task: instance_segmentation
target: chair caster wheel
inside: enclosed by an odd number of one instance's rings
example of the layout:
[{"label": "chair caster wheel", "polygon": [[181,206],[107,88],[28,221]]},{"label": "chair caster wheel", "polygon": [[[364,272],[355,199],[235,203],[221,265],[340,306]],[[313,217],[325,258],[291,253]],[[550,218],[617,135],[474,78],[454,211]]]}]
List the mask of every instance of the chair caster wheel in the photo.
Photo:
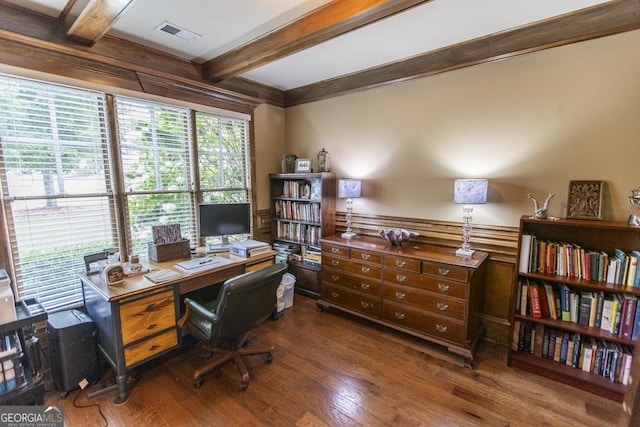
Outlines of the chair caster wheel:
[{"label": "chair caster wheel", "polygon": [[61,399],[65,399],[68,395],[68,392],[64,391],[66,392],[61,392],[59,395],[59,396]]},{"label": "chair caster wheel", "polygon": [[272,353],[268,353],[266,357],[266,362],[268,363],[272,363],[273,361],[273,357]]},{"label": "chair caster wheel", "polygon": [[244,381],[242,381],[240,387],[241,391],[246,391],[248,387],[248,382]]},{"label": "chair caster wheel", "polygon": [[200,388],[203,384],[204,383],[204,379],[201,377],[196,379],[195,379],[193,383],[196,388]]}]

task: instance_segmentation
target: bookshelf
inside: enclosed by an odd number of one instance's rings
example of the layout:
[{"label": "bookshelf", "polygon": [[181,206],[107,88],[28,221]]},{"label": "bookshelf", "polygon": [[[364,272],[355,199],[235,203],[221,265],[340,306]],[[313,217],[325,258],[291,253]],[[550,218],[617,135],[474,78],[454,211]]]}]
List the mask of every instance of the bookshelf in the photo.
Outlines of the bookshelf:
[{"label": "bookshelf", "polygon": [[[633,328],[640,329],[640,316],[635,316],[640,302],[640,287],[634,287],[633,273],[621,267],[622,272],[608,277],[609,270],[616,267],[616,253],[626,255],[625,263],[631,265],[632,251],[640,249],[640,228],[620,222],[568,219],[534,219],[524,215],[520,221],[516,264],[511,305],[511,343],[508,355],[508,365],[528,371],[616,401],[622,401],[628,388],[628,379],[625,375],[625,365],[629,367],[637,341],[632,335]],[[612,316],[608,315],[607,307],[611,307]]]},{"label": "bookshelf", "polygon": [[[296,276],[296,291],[316,297],[320,295],[320,279],[321,263],[319,259],[321,237],[335,234],[335,209],[336,187],[335,174],[330,172],[320,173],[286,173],[270,174],[271,214],[271,233],[274,249],[287,254],[291,252],[298,256],[289,258],[289,271]],[[315,256],[304,257],[307,252]]]}]

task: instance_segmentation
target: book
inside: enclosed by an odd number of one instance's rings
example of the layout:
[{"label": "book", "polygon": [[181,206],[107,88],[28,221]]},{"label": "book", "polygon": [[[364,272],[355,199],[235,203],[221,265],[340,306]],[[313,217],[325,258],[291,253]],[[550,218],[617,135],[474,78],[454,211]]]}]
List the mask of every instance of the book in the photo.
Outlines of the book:
[{"label": "book", "polygon": [[582,336],[578,333],[576,333],[573,338],[574,346],[574,347],[571,360],[571,366],[574,368],[578,368],[580,361],[580,357],[582,345]]},{"label": "book", "polygon": [[[634,278],[634,282],[633,287],[640,287],[640,267],[636,267],[636,270]],[[631,251],[631,256],[636,259],[636,263],[637,265],[640,261],[640,251],[636,250]]]},{"label": "book", "polygon": [[598,304],[598,298],[597,293],[594,292],[590,292],[591,296],[591,302],[590,315],[588,323],[589,328],[590,327],[595,327]]},{"label": "book", "polygon": [[629,348],[625,346],[623,349],[622,354],[621,367],[620,382],[624,385],[629,385],[630,373],[633,359],[633,355]]},{"label": "book", "polygon": [[626,281],[626,274],[628,270],[627,256],[625,252],[618,248],[614,248],[614,255],[619,261],[619,267],[617,273],[614,278],[614,283],[620,284],[624,284]]},{"label": "book", "polygon": [[520,313],[522,315],[527,315],[528,307],[527,309],[528,293],[528,286],[526,283],[522,283],[521,286],[522,291],[521,292]]},{"label": "book", "polygon": [[540,300],[541,317],[546,318],[550,317],[549,300],[548,302],[547,293],[545,288],[542,284],[538,286],[538,293]]},{"label": "book", "polygon": [[[582,291],[580,295],[580,303],[578,317],[578,322],[579,324],[588,326],[591,317],[592,297],[592,292]],[[594,321],[595,319],[595,312],[594,314]]]},{"label": "book", "polygon": [[637,304],[637,298],[632,295],[624,295],[624,299],[622,305],[620,325],[618,334],[620,338],[631,340],[633,330],[635,323],[635,319]]},{"label": "book", "polygon": [[556,296],[554,291],[552,285],[546,282],[543,282],[543,286],[545,289],[546,296],[549,308],[549,316],[553,319],[557,319]]},{"label": "book", "polygon": [[532,235],[530,234],[523,233],[521,237],[520,255],[519,264],[519,273],[529,273],[529,266],[531,253]]},{"label": "book", "polygon": [[627,256],[628,270],[626,274],[625,285],[628,287],[634,287],[637,270],[638,259],[635,255],[631,254]]},{"label": "book", "polygon": [[586,372],[591,372],[592,370],[593,348],[594,344],[593,339],[589,339],[591,340],[583,344],[582,360],[582,370]]},{"label": "book", "polygon": [[562,336],[560,347],[560,353],[558,361],[562,364],[566,364],[568,352],[569,338],[569,334],[567,333],[563,333]]},{"label": "book", "polygon": [[602,317],[600,329],[610,332],[612,332],[615,325],[614,312],[614,298],[610,296],[605,298],[603,305]]},{"label": "book", "polygon": [[542,318],[541,306],[541,302],[539,294],[539,290],[538,285],[534,283],[535,284],[528,284],[529,299],[531,307],[531,313],[533,317],[538,318]]},{"label": "book", "polygon": [[534,328],[533,341],[534,339],[533,350],[533,355],[540,358],[542,357],[544,340],[545,332],[545,328],[543,324],[537,323]]},{"label": "book", "polygon": [[567,286],[563,284],[560,288],[560,300],[561,316],[561,320],[569,322],[571,319],[571,310],[570,295],[571,291]]},{"label": "book", "polygon": [[597,301],[597,306],[595,322],[594,327],[597,328],[601,328],[601,323],[605,296],[603,291],[598,291],[600,292],[595,293]]},{"label": "book", "polygon": [[639,301],[636,305],[636,310],[634,318],[634,324],[631,337],[632,341],[638,341],[638,339],[640,332],[640,303]]}]

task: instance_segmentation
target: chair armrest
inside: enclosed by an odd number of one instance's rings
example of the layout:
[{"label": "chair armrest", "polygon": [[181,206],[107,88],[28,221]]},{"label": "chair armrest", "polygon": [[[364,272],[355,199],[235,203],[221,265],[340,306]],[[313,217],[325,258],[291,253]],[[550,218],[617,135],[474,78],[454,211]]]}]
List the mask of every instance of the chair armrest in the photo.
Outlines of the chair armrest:
[{"label": "chair armrest", "polygon": [[188,311],[190,309],[194,311],[201,316],[213,323],[217,323],[219,320],[219,316],[216,314],[210,311],[200,304],[193,300],[186,297],[184,301]]}]

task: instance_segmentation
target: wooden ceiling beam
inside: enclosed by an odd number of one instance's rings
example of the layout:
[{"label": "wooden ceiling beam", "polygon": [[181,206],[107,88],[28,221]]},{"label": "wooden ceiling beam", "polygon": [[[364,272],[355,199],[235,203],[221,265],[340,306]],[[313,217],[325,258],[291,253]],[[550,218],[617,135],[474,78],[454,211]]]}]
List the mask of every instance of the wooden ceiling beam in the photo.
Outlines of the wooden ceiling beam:
[{"label": "wooden ceiling beam", "polygon": [[65,24],[67,28],[67,34],[70,39],[88,46],[91,46],[107,33],[115,22],[135,0],[78,0],[66,11]]},{"label": "wooden ceiling beam", "polygon": [[266,34],[246,44],[208,61],[203,64],[203,77],[208,80],[218,82],[289,55],[309,48],[358,28],[401,12],[430,0],[334,0],[325,5],[276,30]]},{"label": "wooden ceiling beam", "polygon": [[475,65],[508,58],[523,54],[620,33],[640,28],[640,0],[620,0],[603,3],[590,8],[468,41],[403,60],[362,71],[285,91],[285,107],[289,107],[342,95],[353,92],[396,83]]}]

